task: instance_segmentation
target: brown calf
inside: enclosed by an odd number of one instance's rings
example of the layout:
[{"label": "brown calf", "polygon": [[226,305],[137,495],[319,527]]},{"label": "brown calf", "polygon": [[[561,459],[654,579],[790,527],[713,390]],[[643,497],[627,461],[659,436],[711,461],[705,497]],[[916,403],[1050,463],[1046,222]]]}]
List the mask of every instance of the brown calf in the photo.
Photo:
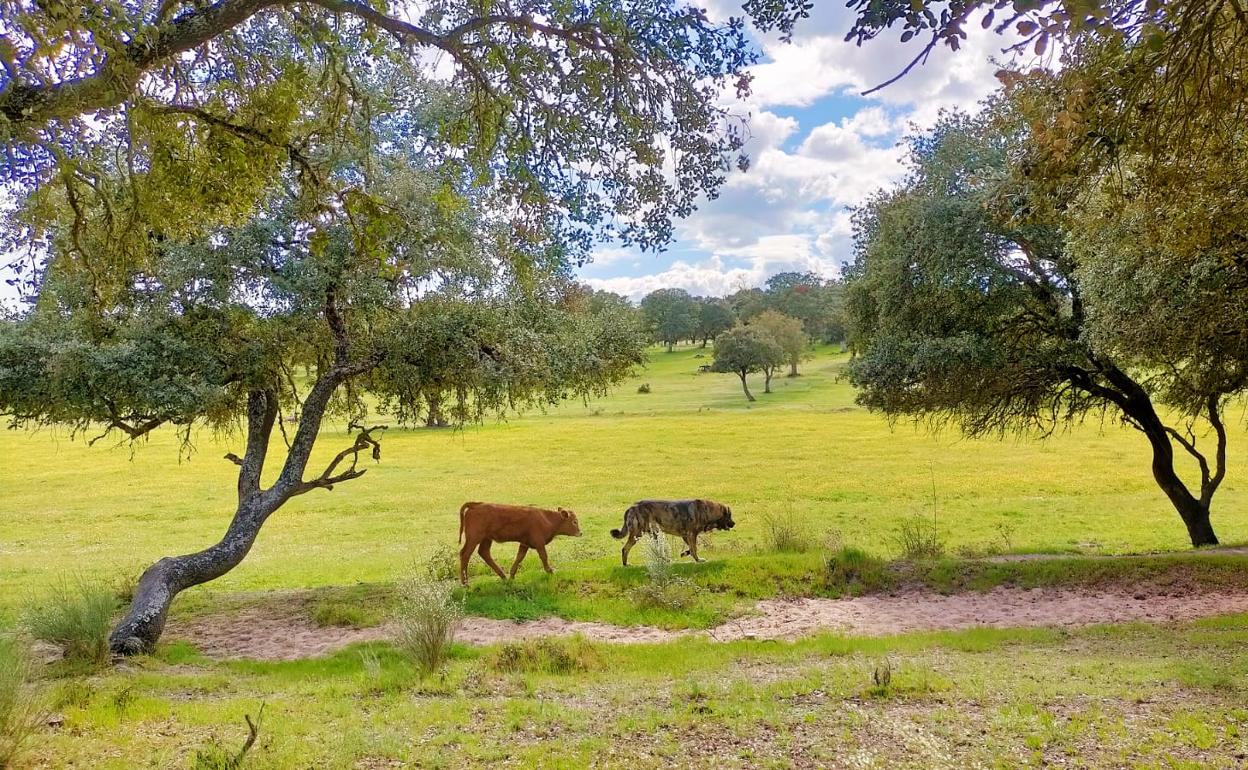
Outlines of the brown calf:
[{"label": "brown calf", "polygon": [[516,542],[520,543],[516,559],[510,570],[510,577],[514,578],[519,566],[530,548],[537,550],[546,573],[554,572],[549,563],[545,547],[557,535],[582,536],[576,514],[561,508],[553,511],[530,506],[521,506],[475,502],[467,502],[460,508],[460,538],[464,541],[460,553],[460,568],[461,584],[467,585],[467,567],[475,548],[483,560],[504,580],[509,579],[489,553],[492,542]]}]

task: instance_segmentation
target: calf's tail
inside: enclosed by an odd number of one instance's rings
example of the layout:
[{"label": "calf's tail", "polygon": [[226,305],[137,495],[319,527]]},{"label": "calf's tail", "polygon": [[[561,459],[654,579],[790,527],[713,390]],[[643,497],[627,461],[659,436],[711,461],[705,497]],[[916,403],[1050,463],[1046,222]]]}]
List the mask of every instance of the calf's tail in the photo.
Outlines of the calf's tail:
[{"label": "calf's tail", "polygon": [[472,502],[465,502],[459,510],[459,537],[457,541],[458,542],[462,541],[464,537],[465,525],[465,512],[471,507],[478,503]]}]

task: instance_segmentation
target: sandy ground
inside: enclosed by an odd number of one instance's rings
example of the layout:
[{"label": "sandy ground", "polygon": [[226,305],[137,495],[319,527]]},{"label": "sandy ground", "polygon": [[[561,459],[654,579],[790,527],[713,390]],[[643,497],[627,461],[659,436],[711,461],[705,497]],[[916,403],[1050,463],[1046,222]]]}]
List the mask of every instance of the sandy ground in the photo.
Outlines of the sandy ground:
[{"label": "sandy ground", "polygon": [[[569,621],[552,617],[523,622],[466,617],[456,639],[468,644],[488,644],[533,637],[581,635],[590,640],[613,643],[659,642],[687,636],[710,638],[716,641],[751,639],[791,640],[826,630],[854,636],[879,636],[913,631],[962,629],[983,626],[1000,627],[1071,626],[1138,621],[1159,623],[1248,611],[1248,593],[1210,593],[1199,595],[1076,590],[999,588],[985,593],[966,593],[948,596],[925,592],[841,599],[763,600],[756,605],[756,613],[706,631],[670,631],[649,627],[619,627],[601,623]],[[394,628],[386,626],[362,629],[316,627],[309,618],[301,602],[289,602],[280,606],[270,603],[232,613],[170,623],[165,638],[189,640],[207,656],[225,659],[289,660],[325,655],[352,643],[393,638]]]}]

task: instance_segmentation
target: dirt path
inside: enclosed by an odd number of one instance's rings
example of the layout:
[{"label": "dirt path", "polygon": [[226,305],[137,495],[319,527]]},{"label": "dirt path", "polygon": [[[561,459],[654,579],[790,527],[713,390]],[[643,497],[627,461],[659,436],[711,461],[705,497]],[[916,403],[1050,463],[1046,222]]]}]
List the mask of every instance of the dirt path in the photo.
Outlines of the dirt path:
[{"label": "dirt path", "polygon": [[[1002,627],[1075,626],[1103,623],[1179,621],[1226,613],[1248,612],[1248,592],[1223,592],[1198,595],[1087,590],[998,588],[985,593],[966,593],[948,596],[919,591],[893,596],[873,596],[845,599],[764,600],[756,604],[756,614],[731,621],[708,631],[671,631],[649,627],[619,627],[601,623],[569,621],[553,617],[521,622],[474,617],[466,618],[457,639],[468,644],[488,644],[533,637],[581,635],[590,640],[613,643],[661,642],[688,636],[724,641],[744,639],[790,640],[827,630],[853,636],[876,636],[915,631],[963,629],[980,626]],[[310,620],[301,602],[286,602],[279,608],[273,604],[170,624],[168,638],[189,640],[210,658],[233,659],[288,660],[325,655],[352,643],[393,638],[394,628],[387,626],[363,629],[317,627]]]}]

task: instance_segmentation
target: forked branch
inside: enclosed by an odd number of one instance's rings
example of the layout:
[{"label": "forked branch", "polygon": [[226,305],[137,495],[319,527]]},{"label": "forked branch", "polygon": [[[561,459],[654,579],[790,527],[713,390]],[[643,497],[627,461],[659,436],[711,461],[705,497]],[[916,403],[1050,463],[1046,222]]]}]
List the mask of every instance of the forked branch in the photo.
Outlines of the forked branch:
[{"label": "forked branch", "polygon": [[[336,484],[363,476],[367,469],[358,468],[360,452],[368,451],[374,461],[379,461],[381,449],[379,441],[372,435],[374,431],[383,431],[389,427],[385,425],[364,427],[352,422],[347,429],[360,431],[352,445],[338,453],[318,477],[300,482],[292,492],[292,496],[302,494],[317,488],[332,490]],[[343,470],[338,470],[349,458],[351,464]]]}]

